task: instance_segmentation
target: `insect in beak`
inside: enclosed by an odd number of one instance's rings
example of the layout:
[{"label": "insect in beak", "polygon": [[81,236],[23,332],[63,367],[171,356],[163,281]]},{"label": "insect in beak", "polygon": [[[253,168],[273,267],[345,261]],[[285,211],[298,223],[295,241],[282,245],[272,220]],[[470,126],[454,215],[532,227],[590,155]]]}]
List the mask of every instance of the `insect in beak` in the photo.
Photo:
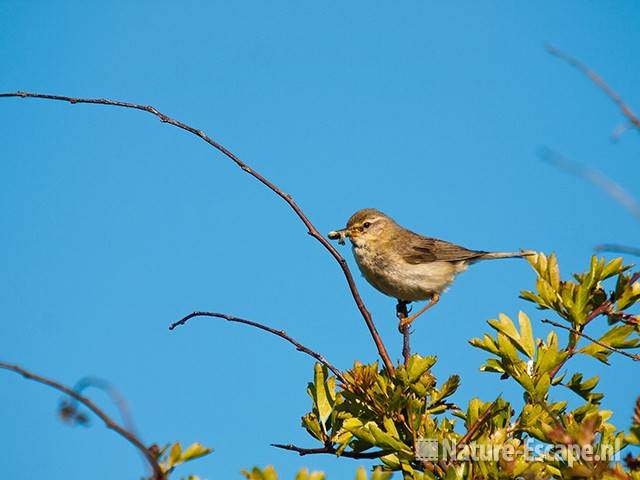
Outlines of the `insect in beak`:
[{"label": "insect in beak", "polygon": [[345,229],[340,229],[342,230],[332,231],[328,233],[328,238],[334,240],[338,239],[337,240],[340,245],[344,245],[345,243],[345,238],[350,236],[349,230]]}]

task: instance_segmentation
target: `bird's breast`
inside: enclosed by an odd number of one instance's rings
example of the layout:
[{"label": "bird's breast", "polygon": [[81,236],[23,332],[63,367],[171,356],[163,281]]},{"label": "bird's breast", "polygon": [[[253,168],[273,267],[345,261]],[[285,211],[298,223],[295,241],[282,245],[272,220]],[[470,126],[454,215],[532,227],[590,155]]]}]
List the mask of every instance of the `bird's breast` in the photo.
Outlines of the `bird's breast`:
[{"label": "bird's breast", "polygon": [[369,245],[359,245],[354,243],[353,248],[354,256],[361,272],[367,281],[378,290],[387,295],[406,301],[417,301],[431,298],[434,293],[439,293],[446,289],[453,280],[455,275],[466,269],[466,265],[462,262],[444,262],[440,261],[416,264],[409,264],[399,256],[395,258],[384,250],[373,248]]}]

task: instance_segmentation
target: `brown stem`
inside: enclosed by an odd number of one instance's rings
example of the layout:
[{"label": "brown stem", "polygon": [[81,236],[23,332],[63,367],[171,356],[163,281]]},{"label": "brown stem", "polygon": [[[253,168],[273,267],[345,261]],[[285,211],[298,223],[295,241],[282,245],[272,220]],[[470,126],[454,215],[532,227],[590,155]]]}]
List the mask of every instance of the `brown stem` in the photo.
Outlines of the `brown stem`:
[{"label": "brown stem", "polygon": [[323,245],[338,263],[346,279],[353,298],[365,322],[377,348],[379,354],[390,374],[394,371],[393,364],[372,319],[370,312],[366,308],[357,288],[351,272],[346,261],[335,248],[316,228],[295,201],[291,195],[284,192],[276,185],[256,171],[225,147],[208,136],[202,131],[172,118],[162,113],[152,106],[138,104],[107,99],[89,98],[78,98],[65,96],[35,93],[18,91],[9,93],[0,93],[0,98],[7,97],[35,98],[59,101],[64,101],[74,104],[80,103],[113,106],[144,111],[158,117],[161,121],[191,133],[197,136],[230,159],[245,172],[252,176],[284,200],[291,208],[306,227],[310,235]]},{"label": "brown stem", "polygon": [[589,78],[609,96],[618,106],[622,112],[635,127],[640,129],[640,120],[624,102],[618,94],[594,71],[573,57],[563,52],[551,45],[547,44],[546,49],[549,53],[563,60],[580,71]]},{"label": "brown stem", "polygon": [[153,471],[153,480],[166,480],[166,477],[153,455],[145,445],[131,432],[125,429],[113,420],[90,400],[72,389],[55,381],[28,371],[16,365],[0,362],[0,368],[17,373],[28,379],[48,386],[59,391],[84,405],[103,421],[107,428],[113,430],[139,450],[144,456]]},{"label": "brown stem", "polygon": [[471,440],[473,436],[482,426],[489,418],[492,413],[494,408],[498,401],[498,398],[489,405],[485,411],[468,430],[467,432],[457,444],[457,449],[458,451],[462,448]]},{"label": "brown stem", "polygon": [[401,327],[401,332],[403,336],[403,344],[402,353],[404,361],[404,365],[407,366],[411,355],[410,340],[411,331],[410,333],[410,325],[406,325],[402,326],[402,320],[408,317],[407,302],[399,300],[396,306],[396,314],[400,322]]},{"label": "brown stem", "polygon": [[575,335],[582,337],[608,350],[622,355],[632,359],[635,361],[640,361],[640,354],[631,354],[615,347],[606,344],[586,334],[575,329],[547,319],[542,319],[542,322],[550,324],[559,328],[565,329]]},{"label": "brown stem", "polygon": [[[296,446],[292,444],[272,444],[273,447],[296,452],[301,456],[313,454],[336,454],[337,450],[330,446],[318,448],[304,448]],[[339,454],[342,457],[358,459],[372,459],[379,458],[388,454],[389,452],[382,451],[366,452],[355,452],[345,451]]]},{"label": "brown stem", "polygon": [[178,321],[170,325],[168,329],[172,330],[178,326],[186,324],[191,318],[198,317],[207,317],[218,318],[233,322],[240,323],[255,327],[273,334],[287,341],[295,346],[297,350],[306,353],[328,368],[343,384],[347,383],[341,371],[330,363],[325,357],[303,345],[291,337],[282,330],[278,330],[256,322],[221,313],[198,311],[189,314]]},{"label": "brown stem", "polygon": [[493,412],[494,408],[498,401],[498,398],[489,405],[485,411],[471,426],[466,433],[457,444],[456,447],[454,457],[450,460],[455,460],[457,455],[472,439],[475,434],[485,423],[491,416]]},{"label": "brown stem", "polygon": [[[578,342],[580,337],[589,338],[587,335],[575,329],[548,320],[542,319],[543,323],[548,323],[567,330],[571,332],[566,349],[567,355],[563,361],[562,361],[549,372],[550,378],[552,379],[566,363],[571,358],[575,355]],[[592,311],[587,317],[582,325],[582,329],[601,314],[610,314],[613,304],[612,300],[608,299]],[[640,272],[636,272],[630,279],[629,283],[632,284],[640,278]]]}]

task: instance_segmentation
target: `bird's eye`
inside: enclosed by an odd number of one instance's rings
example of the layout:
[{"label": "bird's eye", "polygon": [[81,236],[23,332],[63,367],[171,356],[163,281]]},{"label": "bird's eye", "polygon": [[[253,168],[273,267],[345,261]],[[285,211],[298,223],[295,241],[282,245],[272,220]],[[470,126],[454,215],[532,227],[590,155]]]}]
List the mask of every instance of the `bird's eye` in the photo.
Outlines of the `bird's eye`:
[{"label": "bird's eye", "polygon": [[365,229],[371,226],[371,222],[367,222],[369,221],[365,222],[362,225],[364,229],[365,227]]}]

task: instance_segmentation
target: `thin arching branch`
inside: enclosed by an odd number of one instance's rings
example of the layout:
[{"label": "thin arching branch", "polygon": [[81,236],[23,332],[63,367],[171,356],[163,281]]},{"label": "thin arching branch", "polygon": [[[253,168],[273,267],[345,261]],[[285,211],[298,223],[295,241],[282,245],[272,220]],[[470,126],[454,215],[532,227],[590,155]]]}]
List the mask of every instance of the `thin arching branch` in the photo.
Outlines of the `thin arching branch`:
[{"label": "thin arching branch", "polygon": [[594,250],[602,252],[621,253],[635,256],[640,257],[640,248],[625,245],[613,244],[601,244],[594,247]]},{"label": "thin arching branch", "polygon": [[255,327],[273,334],[287,341],[296,347],[296,349],[309,355],[328,368],[342,383],[347,383],[341,371],[330,363],[325,357],[303,345],[291,337],[284,330],[278,330],[262,324],[230,315],[221,313],[200,311],[189,314],[178,321],[170,325],[169,329],[172,330],[178,326],[184,325],[191,319],[195,317],[210,317],[223,319],[232,322],[240,323]]},{"label": "thin arching branch", "polygon": [[640,120],[621,98],[597,73],[575,58],[565,53],[551,45],[547,44],[546,49],[549,53],[563,60],[580,71],[589,78],[608,95],[611,100],[615,102],[627,118],[636,128],[640,130]]},{"label": "thin arching branch", "polygon": [[334,247],[315,227],[290,194],[284,192],[276,185],[251,167],[224,146],[211,138],[202,131],[170,117],[151,106],[107,99],[89,98],[78,98],[66,96],[24,92],[0,93],[0,98],[7,97],[37,98],[42,99],[68,102],[74,104],[83,103],[119,107],[147,112],[157,117],[163,122],[184,130],[197,136],[230,159],[245,172],[252,176],[272,191],[287,203],[306,227],[309,235],[316,239],[333,257],[338,263],[346,279],[353,298],[367,326],[387,370],[392,373],[394,368],[385,346],[374,324],[370,313],[365,306],[357,288],[352,274],[345,260]]},{"label": "thin arching branch", "polygon": [[[126,430],[134,434],[136,433],[135,426],[125,398],[113,384],[106,380],[101,378],[91,376],[82,378],[74,385],[73,390],[80,394],[88,388],[94,388],[101,390],[109,396],[111,400],[117,408],[119,412]],[[72,401],[77,403],[76,399],[72,399]],[[73,403],[70,405],[74,407]]]},{"label": "thin arching branch", "polygon": [[542,319],[542,323],[547,323],[559,328],[565,329],[573,334],[584,338],[612,352],[617,353],[630,358],[635,361],[640,361],[640,354],[631,354],[620,349],[614,347],[610,345],[604,343],[590,336],[571,327],[566,326],[548,319]]},{"label": "thin arching branch", "polygon": [[3,362],[0,362],[0,368],[17,373],[28,379],[50,387],[81,403],[102,420],[107,428],[114,431],[126,440],[141,452],[149,464],[152,470],[154,480],[163,480],[167,479],[158,463],[148,448],[131,432],[122,427],[97,406],[89,399],[70,388],[60,383],[29,371],[16,365]]},{"label": "thin arching branch", "polygon": [[637,220],[640,220],[640,204],[632,195],[616,182],[605,175],[598,171],[573,161],[567,158],[563,155],[545,147],[541,149],[539,154],[541,159],[558,168],[568,173],[585,179],[603,191],[631,213]]},{"label": "thin arching branch", "polygon": [[[292,444],[272,444],[271,446],[282,449],[296,452],[301,456],[316,454],[330,454],[337,455],[337,450],[332,447],[310,448],[304,448],[296,446]],[[358,459],[373,459],[382,457],[390,453],[384,451],[362,452],[355,452],[345,451],[339,454],[342,457]]]}]

